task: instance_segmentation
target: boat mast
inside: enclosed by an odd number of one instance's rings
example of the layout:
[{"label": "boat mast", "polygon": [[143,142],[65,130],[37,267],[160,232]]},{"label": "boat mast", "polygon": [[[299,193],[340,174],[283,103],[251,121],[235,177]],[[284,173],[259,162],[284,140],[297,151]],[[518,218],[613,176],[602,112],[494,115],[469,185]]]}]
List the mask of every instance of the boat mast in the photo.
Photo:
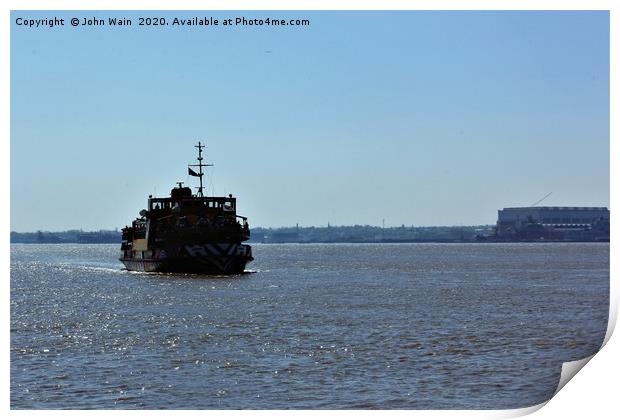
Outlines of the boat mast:
[{"label": "boat mast", "polygon": [[[205,146],[199,141],[198,145],[194,146],[194,147],[198,148],[198,165],[187,165],[190,167],[198,167],[199,171],[196,175],[200,180],[200,187],[198,187],[198,196],[203,197],[203,177],[204,173],[202,168],[208,166],[214,166],[211,164],[203,164],[202,150]],[[190,175],[192,171],[193,172],[190,168]]]}]

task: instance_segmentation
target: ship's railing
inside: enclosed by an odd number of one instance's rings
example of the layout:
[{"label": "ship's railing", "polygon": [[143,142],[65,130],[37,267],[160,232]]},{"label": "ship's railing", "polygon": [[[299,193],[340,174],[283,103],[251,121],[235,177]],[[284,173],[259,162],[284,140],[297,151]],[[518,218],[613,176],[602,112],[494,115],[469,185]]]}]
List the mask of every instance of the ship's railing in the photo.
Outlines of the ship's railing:
[{"label": "ship's railing", "polygon": [[164,209],[171,209],[175,203],[180,202],[182,206],[192,207],[197,206],[202,206],[209,209],[235,210],[236,206],[236,199],[232,197],[184,197],[179,199],[165,198],[153,198],[149,199],[149,211]]},{"label": "ship's railing", "polygon": [[186,230],[204,230],[212,232],[222,232],[235,233],[239,232],[248,234],[249,230],[249,226],[247,222],[247,218],[239,217],[243,222],[238,221],[231,217],[227,217],[220,215],[212,219],[205,217],[201,217],[196,220],[192,221],[186,216],[182,216],[177,219],[168,216],[158,219],[158,223],[152,223],[150,227],[150,233],[156,236],[170,232],[178,231],[180,228]]}]

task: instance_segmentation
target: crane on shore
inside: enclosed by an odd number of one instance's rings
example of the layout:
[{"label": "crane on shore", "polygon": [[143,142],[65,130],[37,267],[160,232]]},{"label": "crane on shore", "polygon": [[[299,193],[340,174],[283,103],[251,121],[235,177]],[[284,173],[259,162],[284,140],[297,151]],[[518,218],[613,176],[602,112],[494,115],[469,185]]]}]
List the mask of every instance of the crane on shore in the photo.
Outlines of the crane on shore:
[{"label": "crane on shore", "polygon": [[543,197],[537,201],[530,205],[532,206],[529,207],[533,207],[541,203],[542,202],[552,194],[552,192],[550,192]]}]

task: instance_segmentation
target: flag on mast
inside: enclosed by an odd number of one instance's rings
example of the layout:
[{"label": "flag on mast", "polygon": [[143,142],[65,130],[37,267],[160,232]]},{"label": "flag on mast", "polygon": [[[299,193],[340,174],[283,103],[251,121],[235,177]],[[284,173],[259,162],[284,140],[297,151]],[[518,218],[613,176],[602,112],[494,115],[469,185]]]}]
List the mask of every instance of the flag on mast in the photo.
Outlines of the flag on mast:
[{"label": "flag on mast", "polygon": [[192,176],[198,177],[201,175],[197,173],[190,168],[188,168],[188,174]]}]

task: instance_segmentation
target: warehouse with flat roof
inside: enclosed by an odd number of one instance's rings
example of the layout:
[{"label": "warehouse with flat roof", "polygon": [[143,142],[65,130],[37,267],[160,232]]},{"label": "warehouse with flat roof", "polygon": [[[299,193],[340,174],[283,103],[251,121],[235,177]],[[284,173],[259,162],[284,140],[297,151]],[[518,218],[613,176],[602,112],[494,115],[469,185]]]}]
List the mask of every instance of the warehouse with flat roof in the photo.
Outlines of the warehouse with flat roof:
[{"label": "warehouse with flat roof", "polygon": [[530,240],[534,239],[549,240],[609,240],[609,230],[610,210],[605,207],[546,207],[512,207],[498,210],[498,218],[496,228],[496,237],[500,240],[517,240],[521,239]]}]

